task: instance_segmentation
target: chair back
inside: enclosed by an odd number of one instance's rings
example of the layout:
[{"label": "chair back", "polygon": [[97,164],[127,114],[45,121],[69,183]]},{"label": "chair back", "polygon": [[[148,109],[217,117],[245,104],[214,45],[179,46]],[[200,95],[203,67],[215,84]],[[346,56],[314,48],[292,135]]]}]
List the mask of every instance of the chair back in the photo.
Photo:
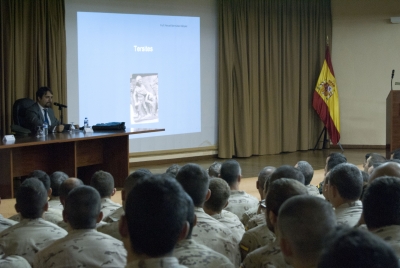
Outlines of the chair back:
[{"label": "chair back", "polygon": [[15,125],[18,125],[25,128],[29,128],[30,127],[26,124],[25,117],[25,113],[26,109],[33,105],[35,102],[35,101],[29,98],[22,98],[15,101],[13,107],[13,121]]}]

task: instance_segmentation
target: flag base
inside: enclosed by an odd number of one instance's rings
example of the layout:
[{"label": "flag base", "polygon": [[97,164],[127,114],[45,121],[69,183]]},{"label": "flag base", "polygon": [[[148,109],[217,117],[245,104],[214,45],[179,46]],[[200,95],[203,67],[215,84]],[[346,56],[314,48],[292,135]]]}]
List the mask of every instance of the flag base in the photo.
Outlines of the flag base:
[{"label": "flag base", "polygon": [[[324,133],[323,144],[322,149],[327,149],[326,144],[327,143],[329,142],[329,139],[327,139],[327,130],[325,126],[322,130],[316,143],[313,150],[314,152],[317,149],[318,145],[320,142],[322,136]],[[344,152],[344,150],[340,143],[341,142],[336,143],[338,144],[342,152]]]}]

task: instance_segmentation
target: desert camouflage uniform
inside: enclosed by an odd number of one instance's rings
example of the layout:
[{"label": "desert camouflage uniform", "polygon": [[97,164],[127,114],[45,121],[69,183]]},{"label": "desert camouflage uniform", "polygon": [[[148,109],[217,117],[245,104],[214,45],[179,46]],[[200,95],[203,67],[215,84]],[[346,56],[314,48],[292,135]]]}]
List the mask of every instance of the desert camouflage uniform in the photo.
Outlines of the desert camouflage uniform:
[{"label": "desert camouflage uniform", "polygon": [[230,229],[226,226],[213,218],[204,212],[203,208],[195,207],[195,213],[197,217],[197,223],[194,227],[192,233],[192,239],[212,249],[225,256],[237,267],[239,266],[240,262],[240,255],[238,246],[239,242],[234,238]]},{"label": "desert camouflage uniform", "polygon": [[400,226],[398,225],[389,225],[391,226],[386,226],[373,231],[371,232],[380,237],[388,243],[389,243],[396,253],[399,258],[400,258]]},{"label": "desert camouflage uniform", "polygon": [[34,259],[34,267],[122,267],[126,265],[126,261],[127,253],[122,242],[102,233],[100,233],[93,229],[81,229],[77,230],[73,230],[65,237],[56,241],[44,249],[37,253]]},{"label": "desert camouflage uniform", "polygon": [[276,239],[275,241],[248,254],[244,260],[241,266],[243,268],[251,268],[270,267],[285,268],[292,267],[285,263],[284,257],[282,253]]},{"label": "desert camouflage uniform", "polygon": [[125,214],[124,209],[123,207],[119,207],[119,208],[112,212],[106,217],[103,217],[103,221],[109,223],[119,221],[120,217]]},{"label": "desert camouflage uniform", "polygon": [[61,202],[60,203],[60,198],[58,197],[53,197],[48,201],[49,207],[50,208],[57,209],[62,211],[64,208]]},{"label": "desert camouflage uniform", "polygon": [[186,267],[179,264],[177,259],[174,257],[165,257],[163,258],[155,258],[143,260],[134,261],[127,264],[125,268],[182,268]]},{"label": "desert camouflage uniform", "polygon": [[242,239],[240,243],[240,249],[242,257],[242,260],[248,254],[254,251],[259,248],[264,246],[274,241],[275,239],[275,234],[269,230],[267,224],[263,224],[245,232]]},{"label": "desert camouflage uniform", "polygon": [[247,224],[247,230],[250,230],[256,227],[261,225],[266,224],[265,211],[265,209],[262,209],[260,214],[257,214],[250,219]]},{"label": "desert camouflage uniform", "polygon": [[353,227],[357,224],[360,219],[362,212],[362,202],[359,200],[356,201],[343,204],[336,208],[335,211],[336,216],[338,225],[347,225],[351,227]]},{"label": "desert camouflage uniform", "polygon": [[257,211],[258,213],[259,206],[251,208],[244,212],[241,218],[242,218],[242,222],[245,227],[246,231],[247,229],[247,224],[250,219],[255,215],[257,215]]},{"label": "desert camouflage uniform", "polygon": [[231,212],[224,210],[222,210],[220,214],[218,214],[212,215],[212,217],[225,225],[230,228],[234,237],[237,241],[241,240],[245,230],[243,225],[237,216]]},{"label": "desert camouflage uniform", "polygon": [[114,238],[122,241],[122,238],[119,232],[119,221],[114,221],[116,222],[107,223],[97,227],[97,231],[107,234]]},{"label": "desert camouflage uniform", "polygon": [[4,254],[5,256],[16,255],[23,256],[32,266],[34,255],[40,250],[46,247],[54,241],[67,235],[67,232],[63,229],[54,224],[47,221],[41,218],[36,219],[24,219],[0,233],[0,255]]},{"label": "desert camouflage uniform", "polygon": [[246,193],[247,192],[235,190],[231,190],[231,194],[228,201],[229,201],[228,206],[224,209],[231,212],[237,215],[242,222],[243,224],[243,219],[242,217],[245,212],[246,211],[252,208],[257,207],[258,209],[259,200],[255,197]]},{"label": "desert camouflage uniform", "polygon": [[12,226],[18,223],[17,221],[12,220],[5,218],[0,214],[0,232],[1,232],[10,227],[11,226]]},{"label": "desert camouflage uniform", "polygon": [[308,194],[312,196],[316,196],[320,195],[319,189],[315,186],[310,184],[308,185],[306,185],[307,190]]},{"label": "desert camouflage uniform", "polygon": [[118,209],[122,207],[121,205],[115,202],[114,202],[109,198],[102,198],[101,201],[101,210],[103,213],[103,218],[107,218],[108,216],[109,215],[114,212]]},{"label": "desert camouflage uniform", "polygon": [[0,267],[5,268],[31,268],[31,266],[26,259],[20,256],[14,255],[10,255],[10,256],[0,259]]},{"label": "desert camouflage uniform", "polygon": [[184,239],[186,240],[179,241],[176,245],[173,254],[173,256],[177,258],[180,264],[184,265],[188,267],[199,268],[203,267],[206,268],[220,268],[218,267],[227,268],[232,268],[234,267],[230,260],[225,256],[215,251],[204,245],[198,243],[192,239]]}]

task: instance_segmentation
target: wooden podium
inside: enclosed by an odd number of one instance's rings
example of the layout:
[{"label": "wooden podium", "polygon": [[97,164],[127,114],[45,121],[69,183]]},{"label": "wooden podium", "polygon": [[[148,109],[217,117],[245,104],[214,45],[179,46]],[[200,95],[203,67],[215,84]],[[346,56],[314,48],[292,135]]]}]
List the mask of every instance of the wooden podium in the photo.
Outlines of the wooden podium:
[{"label": "wooden podium", "polygon": [[400,90],[391,90],[388,95],[386,101],[386,158],[389,159],[390,157],[390,153],[394,150],[400,147]]},{"label": "wooden podium", "polygon": [[129,135],[152,132],[163,131],[165,129],[132,129],[125,131],[96,132],[84,134],[83,131],[67,133],[52,133],[45,137],[17,137],[15,141],[10,143],[4,142],[0,142],[0,198],[14,198],[14,190],[13,177],[27,176],[34,170],[42,170],[50,174],[56,171],[62,171],[73,177],[81,178],[87,185],[92,175],[99,170],[103,170],[109,172],[113,175],[116,187],[122,187],[125,179],[129,173]]}]

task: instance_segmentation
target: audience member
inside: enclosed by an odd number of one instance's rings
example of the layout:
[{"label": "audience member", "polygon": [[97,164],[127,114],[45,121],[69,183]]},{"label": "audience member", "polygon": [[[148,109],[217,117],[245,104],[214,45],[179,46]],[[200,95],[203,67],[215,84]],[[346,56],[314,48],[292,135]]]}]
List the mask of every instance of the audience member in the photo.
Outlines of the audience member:
[{"label": "audience member", "polygon": [[[266,198],[266,202],[267,210],[266,215],[267,225],[270,231],[275,233],[280,208],[285,201],[294,196],[301,195],[308,195],[307,188],[303,185],[305,184],[293,179],[282,178],[270,183]],[[246,268],[259,267],[267,267],[268,264],[277,267],[287,267],[287,266],[280,248],[278,239],[277,239],[247,254],[243,261],[242,266]]]},{"label": "audience member", "polygon": [[175,178],[180,168],[181,167],[177,164],[174,164],[170,166],[166,171],[167,174],[172,177]]},{"label": "audience member", "polygon": [[314,170],[310,164],[306,161],[298,161],[294,167],[298,169],[303,173],[305,181],[304,183],[307,188],[309,195],[319,196],[320,195],[319,190],[315,185],[310,184],[311,181],[314,175]]},{"label": "audience member", "polygon": [[283,165],[279,167],[271,174],[269,181],[269,184],[271,184],[275,181],[282,178],[294,179],[294,180],[298,181],[304,185],[305,181],[304,175],[303,174],[300,170],[289,165]]},{"label": "audience member", "polygon": [[338,224],[344,224],[352,227],[358,224],[362,212],[362,203],[359,199],[362,193],[363,181],[362,175],[359,169],[355,165],[348,163],[343,163],[334,167],[330,172],[326,178],[327,188],[327,199],[335,209]]},{"label": "audience member", "polygon": [[186,220],[188,212],[187,203],[183,189],[175,180],[167,175],[154,175],[149,179],[139,181],[127,196],[126,203],[126,214],[121,217],[120,231],[124,245],[128,253],[127,260],[127,267],[184,267],[179,264],[177,259],[173,255],[173,250],[177,242],[185,237],[189,226]]},{"label": "audience member", "polygon": [[205,170],[196,164],[185,164],[179,171],[176,178],[183,188],[189,195],[192,199],[195,207],[195,212],[197,219],[197,224],[195,228],[193,228],[192,237],[195,241],[209,247],[214,250],[228,257],[233,264],[238,267],[240,263],[240,255],[238,249],[238,241],[234,238],[230,229],[226,226],[204,212],[203,207],[205,201],[210,197],[211,191],[208,189],[209,185],[209,177]]},{"label": "audience member", "polygon": [[101,197],[101,209],[104,218],[116,210],[122,207],[121,205],[111,200],[111,197],[115,194],[116,190],[114,187],[114,177],[109,173],[101,170],[96,172],[95,172],[91,179],[90,184],[93,187],[98,191]]},{"label": "audience member", "polygon": [[326,159],[325,172],[325,176],[326,176],[328,172],[336,166],[343,163],[347,163],[347,158],[341,153],[330,153]]},{"label": "audience member", "polygon": [[208,168],[208,173],[210,177],[220,177],[221,163],[216,161]]},{"label": "audience member", "polygon": [[[63,207],[64,209],[65,207],[65,202],[68,195],[70,191],[77,187],[83,186],[84,184],[80,179],[76,178],[69,178],[64,181],[61,184],[59,188],[59,195],[60,201]],[[68,231],[69,231],[69,226],[63,219],[57,223],[58,226]]]},{"label": "audience member", "polygon": [[277,222],[277,235],[280,247],[287,263],[291,265],[295,268],[310,267],[316,267],[324,245],[327,234],[335,230],[336,222],[336,218],[331,206],[327,201],[315,196],[295,196],[286,200],[279,210],[279,214]]},{"label": "audience member", "polygon": [[382,163],[386,162],[386,158],[383,156],[379,154],[375,153],[371,153],[368,158],[364,167],[364,171],[369,173],[370,174],[368,171],[373,165],[373,164]]},{"label": "audience member", "polygon": [[221,166],[220,177],[227,182],[231,190],[231,194],[230,196],[228,206],[224,209],[237,215],[242,222],[243,220],[242,215],[249,209],[257,206],[259,201],[254,196],[250,195],[243,191],[239,191],[239,187],[241,179],[241,169],[239,163],[235,160],[226,160]]},{"label": "audience member", "polygon": [[[43,184],[46,190],[48,198],[47,199],[51,197],[52,195],[52,191],[50,177],[47,173],[41,170],[35,170],[31,173],[31,177],[34,177],[40,180]],[[61,221],[63,220],[62,214],[62,210],[53,208],[48,205],[48,209],[44,212],[43,218],[48,221],[56,224]],[[18,213],[9,218],[11,219],[19,222],[21,218],[19,213]]]},{"label": "audience member", "polygon": [[[246,230],[248,230],[255,227],[259,225],[265,224],[265,214],[264,216],[265,210],[261,205],[261,201],[258,206],[259,207],[255,207],[251,208],[244,213],[242,217],[242,221],[244,225]],[[265,196],[266,192],[265,189],[265,185],[267,180],[270,176],[276,169],[275,167],[269,166],[265,166],[260,172],[256,183],[256,187],[260,195],[260,200],[265,202]]]},{"label": "audience member", "polygon": [[50,198],[48,202],[49,204],[49,208],[60,209],[58,210],[63,210],[63,207],[60,201],[59,194],[59,188],[62,182],[69,178],[69,176],[65,173],[61,171],[55,171],[50,177],[50,184],[52,191]]},{"label": "audience member", "polygon": [[331,241],[325,248],[319,261],[318,268],[375,268],[379,267],[396,268],[400,267],[398,258],[392,248],[385,242],[381,239],[366,231],[356,228],[351,228],[345,227],[335,232],[334,231],[330,241]]},{"label": "audience member", "polygon": [[124,186],[121,191],[122,207],[118,209],[108,216],[109,217],[103,221],[108,221],[107,223],[102,225],[97,228],[98,231],[109,235],[117,239],[122,240],[122,238],[119,232],[119,221],[121,216],[125,214],[125,202],[129,193],[139,180],[147,179],[153,174],[147,169],[138,169],[127,177],[124,182]]},{"label": "audience member", "polygon": [[227,211],[223,209],[227,206],[230,193],[230,189],[228,184],[223,179],[217,178],[212,178],[209,183],[209,188],[211,192],[210,198],[205,202],[203,208],[206,213],[212,217],[225,225],[230,228],[234,237],[238,241],[240,241],[245,231],[244,226],[236,215],[231,212]]},{"label": "audience member", "polygon": [[189,224],[189,229],[187,234],[186,239],[180,240],[176,245],[173,254],[178,260],[180,264],[184,265],[188,267],[199,268],[209,268],[230,267],[234,267],[230,260],[225,256],[217,252],[206,246],[196,242],[195,240],[191,238],[193,228],[196,224],[196,216],[194,212],[194,207],[193,202],[190,196],[185,193],[185,196],[188,207],[187,221]]},{"label": "audience member", "polygon": [[12,255],[23,256],[32,266],[34,255],[40,250],[46,247],[54,241],[63,237],[68,233],[65,230],[48,221],[44,220],[42,217],[48,206],[47,198],[48,198],[47,192],[42,182],[35,178],[28,178],[20,186],[16,194],[16,203],[15,207],[17,211],[21,215],[21,219],[19,223],[12,226],[0,233],[0,255],[4,255],[6,257]]},{"label": "audience member", "polygon": [[363,212],[364,220],[369,230],[389,243],[395,251],[400,259],[400,178],[384,176],[386,177],[380,177],[376,179],[368,186],[364,195],[363,204]]},{"label": "audience member", "polygon": [[386,163],[385,163],[376,168],[370,175],[368,184],[371,184],[376,178],[384,176],[400,177],[400,164],[392,162],[388,162]]},{"label": "audience member", "polygon": [[71,229],[67,236],[54,242],[37,253],[34,260],[34,267],[100,267],[104,266],[123,267],[126,263],[126,251],[122,242],[102,233],[95,231],[96,223],[100,222],[102,218],[102,213],[100,209],[100,195],[93,187],[87,186],[82,186],[71,190],[66,199],[64,212],[63,210],[64,221],[70,225]]}]

